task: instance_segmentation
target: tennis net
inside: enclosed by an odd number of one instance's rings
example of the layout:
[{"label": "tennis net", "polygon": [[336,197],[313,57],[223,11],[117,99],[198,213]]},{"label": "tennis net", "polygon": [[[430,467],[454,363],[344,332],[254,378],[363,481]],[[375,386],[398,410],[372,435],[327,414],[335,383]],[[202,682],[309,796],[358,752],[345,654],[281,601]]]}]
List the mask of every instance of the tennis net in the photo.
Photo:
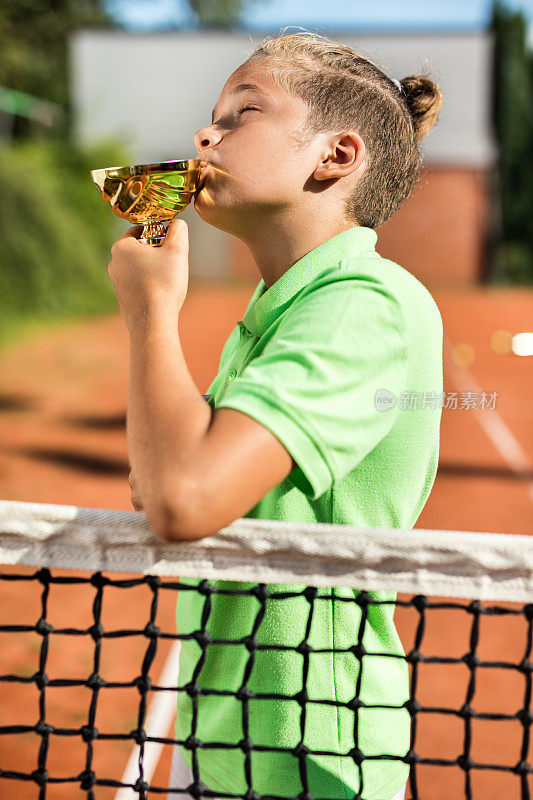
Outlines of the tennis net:
[{"label": "tennis net", "polygon": [[[409,771],[405,800],[436,800],[440,798],[530,798],[532,783],[531,706],[533,591],[533,540],[529,536],[463,531],[360,528],[344,525],[281,522],[243,518],[200,542],[169,543],[156,537],[143,513],[0,500],[0,640],[0,798],[126,798],[171,797],[270,798],[386,800],[368,780],[387,764],[404,764]],[[292,649],[299,660],[293,676],[298,691],[259,693],[253,675],[270,664],[265,655],[288,650],[262,633],[274,603],[303,603],[308,619]],[[362,680],[372,657],[391,664],[402,660],[408,671],[408,695],[402,705],[365,702]],[[372,752],[359,724],[365,713],[394,709],[408,720],[410,744],[403,752]],[[202,702],[229,696],[241,708],[240,735],[213,742],[202,737]],[[332,658],[355,664],[351,696],[312,697],[307,682],[314,666]],[[313,624],[326,604],[353,608],[358,625],[345,633],[344,647],[313,647]],[[265,732],[260,702],[290,702],[295,709],[294,739],[290,747]],[[218,639],[209,616],[218,596],[230,597],[233,610],[245,599],[255,604],[249,627],[236,634],[235,620],[227,618],[228,635]],[[317,708],[333,709],[351,733],[351,746],[344,752],[322,749]],[[393,655],[368,647],[379,607],[393,613],[402,648]],[[179,743],[193,774],[189,785],[171,786],[161,766],[163,750]],[[162,627],[161,607],[175,608],[177,598],[194,594],[198,625],[179,636],[168,614]],[[228,651],[247,650],[245,671],[215,688],[206,679]],[[343,765],[343,779],[329,783],[330,793],[313,793],[313,786],[326,786],[317,776],[318,765],[333,754]],[[272,792],[259,781],[261,757],[277,755],[282,768]],[[188,731],[172,727],[178,694],[186,695],[193,710]],[[186,682],[178,681],[178,648],[194,641],[198,659],[185,670]],[[221,774],[214,781],[216,757],[241,766],[241,774],[225,786]],[[113,711],[131,704],[117,731],[107,729],[114,714],[101,712],[109,694]],[[147,600],[143,619],[133,596],[142,589]],[[136,654],[120,651],[121,642],[137,642]],[[24,637],[31,641],[22,658],[16,654]],[[108,612],[105,598],[120,595]],[[307,736],[310,719],[315,719],[314,737]],[[287,605],[287,626],[293,625],[291,606]]]}]

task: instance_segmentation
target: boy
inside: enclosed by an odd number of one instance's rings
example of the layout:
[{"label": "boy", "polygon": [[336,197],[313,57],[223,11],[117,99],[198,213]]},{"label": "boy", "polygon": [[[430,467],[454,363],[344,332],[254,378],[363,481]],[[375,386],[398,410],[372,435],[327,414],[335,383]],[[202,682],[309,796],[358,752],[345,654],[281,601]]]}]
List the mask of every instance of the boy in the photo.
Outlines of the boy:
[{"label": "boy", "polygon": [[[409,76],[398,88],[375,65],[344,47],[316,35],[304,40],[295,35],[267,41],[228,78],[214,110],[212,124],[194,134],[198,155],[209,164],[195,199],[196,212],[208,223],[242,239],[249,248],[262,276],[242,318],[225,343],[209,406],[196,389],[183,357],[175,325],[188,288],[188,230],[183,220],[173,220],[159,253],[139,244],[130,230],[113,246],[110,270],[131,342],[128,437],[134,492],[156,532],[166,539],[189,540],[208,536],[241,517],[354,524],[363,527],[413,527],[429,495],[438,464],[440,407],[434,400],[442,391],[442,320],[430,293],[406,270],[376,253],[376,228],[399,207],[417,180],[419,141],[435,121],[441,98],[439,88],[425,76]],[[251,654],[241,639],[250,636],[258,610],[258,597],[219,593],[223,589],[252,588],[251,584],[208,581],[214,591],[181,590],[177,607],[178,632],[185,636],[199,630],[207,598],[210,604],[205,630],[215,637],[240,643],[199,645],[193,638],[181,640],[179,697],[176,736],[187,744],[175,748],[170,786],[249,796],[249,792],[294,797],[306,790],[312,797],[358,797],[367,800],[403,800],[410,765],[400,759],[409,751],[408,670],[393,620],[394,603],[360,605],[356,588],[319,589],[312,598],[303,586],[267,585],[263,617],[255,640],[274,649],[252,649],[255,663],[246,683],[249,741],[245,740],[242,717],[243,700],[232,694],[210,694],[209,690],[237,692]],[[303,653],[296,651],[304,640],[311,649],[307,682],[302,682]],[[421,409],[403,404],[407,391],[425,399]],[[395,593],[374,591],[374,601],[395,601]],[[303,701],[306,706],[305,737],[299,736]],[[305,638],[311,603],[314,624]],[[362,647],[349,651],[356,643],[363,622]],[[188,799],[193,795],[178,791],[168,796]],[[203,749],[197,741],[222,745]],[[355,124],[342,125],[346,114]]]}]

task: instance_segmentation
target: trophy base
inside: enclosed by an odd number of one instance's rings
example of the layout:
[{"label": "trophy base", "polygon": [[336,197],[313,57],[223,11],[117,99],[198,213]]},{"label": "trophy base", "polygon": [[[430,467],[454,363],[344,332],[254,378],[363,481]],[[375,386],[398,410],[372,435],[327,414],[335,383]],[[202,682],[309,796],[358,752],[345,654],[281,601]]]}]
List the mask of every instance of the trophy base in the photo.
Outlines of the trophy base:
[{"label": "trophy base", "polygon": [[160,246],[164,244],[166,234],[166,230],[162,223],[157,221],[153,222],[145,223],[138,241],[144,244],[155,246]]}]

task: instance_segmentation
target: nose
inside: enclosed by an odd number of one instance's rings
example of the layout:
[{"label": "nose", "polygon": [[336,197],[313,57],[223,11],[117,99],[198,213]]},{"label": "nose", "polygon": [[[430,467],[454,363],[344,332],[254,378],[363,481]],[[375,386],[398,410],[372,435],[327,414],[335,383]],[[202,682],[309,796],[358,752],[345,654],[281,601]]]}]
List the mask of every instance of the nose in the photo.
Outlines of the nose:
[{"label": "nose", "polygon": [[207,126],[195,132],[193,139],[198,152],[213,146],[220,141],[220,134],[216,132],[213,126]]}]

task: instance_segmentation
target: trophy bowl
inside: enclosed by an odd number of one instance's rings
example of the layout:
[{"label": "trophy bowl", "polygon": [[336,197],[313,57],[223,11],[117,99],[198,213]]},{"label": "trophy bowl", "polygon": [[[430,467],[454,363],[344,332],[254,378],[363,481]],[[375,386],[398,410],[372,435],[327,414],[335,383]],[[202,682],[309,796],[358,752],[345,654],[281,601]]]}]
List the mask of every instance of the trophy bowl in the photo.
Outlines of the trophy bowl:
[{"label": "trophy bowl", "polygon": [[162,223],[171,220],[187,206],[200,185],[204,167],[208,162],[195,158],[154,163],[111,167],[92,170],[90,174],[102,197],[116,215],[135,224],[143,224],[143,229],[139,238],[140,243],[156,246],[163,245],[167,231]]}]

